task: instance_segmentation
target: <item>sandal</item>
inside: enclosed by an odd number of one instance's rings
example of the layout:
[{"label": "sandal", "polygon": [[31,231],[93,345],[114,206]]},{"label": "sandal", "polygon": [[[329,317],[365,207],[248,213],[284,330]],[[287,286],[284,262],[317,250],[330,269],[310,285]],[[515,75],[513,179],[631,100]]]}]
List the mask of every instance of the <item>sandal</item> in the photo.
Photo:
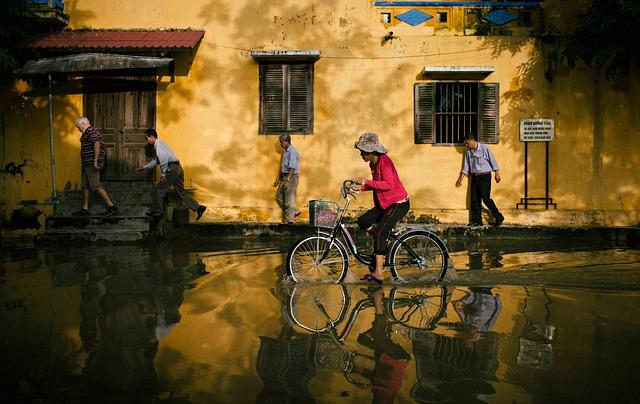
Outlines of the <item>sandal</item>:
[{"label": "sandal", "polygon": [[375,282],[379,285],[381,285],[383,284],[383,280],[377,278],[372,274],[371,273],[363,276],[360,280],[364,280],[368,281]]}]

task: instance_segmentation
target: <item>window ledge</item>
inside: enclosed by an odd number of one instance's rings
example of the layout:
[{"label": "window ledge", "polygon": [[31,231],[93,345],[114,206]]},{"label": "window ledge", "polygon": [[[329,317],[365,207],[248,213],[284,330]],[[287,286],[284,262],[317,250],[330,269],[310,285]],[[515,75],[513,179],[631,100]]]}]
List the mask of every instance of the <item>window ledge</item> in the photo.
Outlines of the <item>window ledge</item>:
[{"label": "window ledge", "polygon": [[265,51],[251,51],[250,54],[253,59],[259,62],[268,62],[273,61],[282,62],[305,61],[317,61],[320,57],[320,50],[267,50]]},{"label": "window ledge", "polygon": [[423,72],[424,77],[439,79],[465,79],[469,80],[474,79],[481,79],[485,78],[496,70],[495,67],[489,66],[425,66]]}]

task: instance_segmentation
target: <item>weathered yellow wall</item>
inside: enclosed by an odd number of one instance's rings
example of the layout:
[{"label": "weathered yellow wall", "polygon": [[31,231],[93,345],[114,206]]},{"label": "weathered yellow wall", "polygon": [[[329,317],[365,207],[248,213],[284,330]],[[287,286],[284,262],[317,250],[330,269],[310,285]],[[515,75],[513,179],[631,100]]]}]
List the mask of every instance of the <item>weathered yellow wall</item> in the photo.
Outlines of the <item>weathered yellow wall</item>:
[{"label": "weathered yellow wall", "polygon": [[[158,93],[157,127],[160,137],[168,141],[184,165],[188,184],[198,189],[195,197],[208,206],[206,220],[279,221],[280,217],[271,185],[277,173],[280,152],[276,136],[258,136],[258,64],[251,59],[248,49],[320,49],[321,57],[315,66],[315,134],[292,138],[302,157],[302,173],[297,202],[302,208],[307,200],[322,197],[335,199],[341,179],[369,174],[352,144],[363,131],[376,131],[389,151],[409,192],[415,216],[430,214],[445,222],[467,223],[467,187],[454,188],[464,148],[413,144],[413,86],[425,65],[488,65],[497,68],[485,81],[501,83],[500,143],[492,147],[501,166],[503,181],[493,187],[494,200],[506,213],[507,223],[632,225],[639,223],[640,179],[635,168],[640,158],[640,144],[630,140],[638,137],[638,100],[631,96],[640,90],[638,80],[630,80],[618,89],[605,82],[597,83],[586,67],[571,71],[560,66],[552,84],[544,78],[544,62],[534,41],[524,36],[502,37],[465,37],[461,31],[432,35],[433,30],[396,24],[392,27],[397,39],[382,41],[389,29],[380,22],[380,11],[366,0],[292,1],[173,1],[133,2],[126,0],[79,0],[66,2],[72,28],[200,28],[207,31],[189,73]],[[560,209],[556,212],[528,213],[512,210],[523,195],[523,146],[518,137],[518,120],[533,117],[555,118],[556,132],[551,147],[551,194]],[[8,206],[21,199],[47,197],[49,179],[45,100],[39,100],[40,107],[28,124],[9,119],[7,155],[28,149],[41,166],[41,176],[29,186],[15,186],[2,179],[3,194],[9,189]],[[72,119],[81,112],[81,97],[72,97],[56,113],[56,148],[58,155],[58,188],[68,180],[75,184],[79,178],[78,140]],[[544,196],[544,147],[538,143],[530,148],[530,196]],[[566,7],[566,2],[550,1],[544,4],[553,23],[567,21],[553,7]],[[372,202],[369,195],[359,198],[356,207],[366,208]],[[448,18],[461,17],[461,10],[453,10]]]}]

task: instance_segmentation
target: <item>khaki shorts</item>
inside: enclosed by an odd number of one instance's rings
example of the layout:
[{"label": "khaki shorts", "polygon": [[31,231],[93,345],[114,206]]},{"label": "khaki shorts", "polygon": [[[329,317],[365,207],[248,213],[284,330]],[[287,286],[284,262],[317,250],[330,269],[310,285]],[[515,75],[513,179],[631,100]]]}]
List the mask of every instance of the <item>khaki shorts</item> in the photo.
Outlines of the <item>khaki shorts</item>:
[{"label": "khaki shorts", "polygon": [[87,166],[82,168],[82,172],[81,185],[82,189],[89,189],[95,191],[101,187],[100,178],[100,171],[94,170],[93,166]]}]

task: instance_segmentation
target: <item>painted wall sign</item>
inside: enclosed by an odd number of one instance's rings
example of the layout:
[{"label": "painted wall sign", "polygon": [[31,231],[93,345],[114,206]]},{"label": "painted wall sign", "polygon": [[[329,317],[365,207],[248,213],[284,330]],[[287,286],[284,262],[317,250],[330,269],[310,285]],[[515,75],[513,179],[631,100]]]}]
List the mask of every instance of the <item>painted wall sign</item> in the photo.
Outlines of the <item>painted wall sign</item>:
[{"label": "painted wall sign", "polygon": [[545,142],[552,141],[554,137],[554,119],[520,119],[520,141],[525,142]]}]

